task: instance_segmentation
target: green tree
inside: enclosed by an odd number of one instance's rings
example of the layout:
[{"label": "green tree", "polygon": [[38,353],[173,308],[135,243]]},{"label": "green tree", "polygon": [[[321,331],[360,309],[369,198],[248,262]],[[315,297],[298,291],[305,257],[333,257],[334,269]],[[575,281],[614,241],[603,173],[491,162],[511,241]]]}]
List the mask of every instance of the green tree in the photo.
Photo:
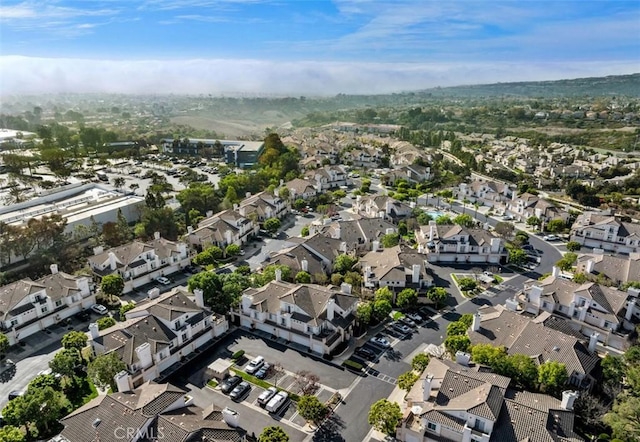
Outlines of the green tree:
[{"label": "green tree", "polygon": [[69,379],[74,378],[76,367],[81,364],[82,360],[80,354],[76,348],[64,348],[55,354],[53,358],[49,363],[49,366],[54,373],[57,373]]},{"label": "green tree", "polygon": [[446,349],[451,355],[455,355],[459,351],[465,352],[469,349],[470,345],[470,340],[468,336],[464,335],[452,335],[454,336],[449,336],[445,339],[444,344]]},{"label": "green tree", "polygon": [[427,298],[435,304],[437,308],[444,303],[448,296],[447,290],[442,287],[431,287],[427,292]]},{"label": "green tree", "polygon": [[527,262],[527,256],[526,251],[519,247],[512,246],[507,248],[508,254],[508,259],[509,263],[519,266]]},{"label": "green tree", "polygon": [[241,250],[239,245],[235,244],[230,244],[226,246],[225,251],[226,256],[230,257],[234,257],[239,255]]},{"label": "green tree", "polygon": [[126,365],[120,358],[116,352],[111,352],[105,354],[99,355],[92,361],[89,363],[87,371],[88,377],[92,380],[94,384],[103,389],[111,388],[112,391],[117,391],[117,386],[114,379],[115,375],[126,369]]},{"label": "green tree", "polygon": [[628,392],[624,392],[617,397],[611,411],[605,415],[603,419],[606,424],[610,426],[613,432],[613,436],[626,442],[636,441],[640,440],[640,397],[635,396]]},{"label": "green tree", "polygon": [[115,177],[113,180],[113,186],[118,190],[125,186],[125,179],[122,177]]},{"label": "green tree", "polygon": [[295,282],[300,283],[311,283],[311,275],[307,272],[305,271],[301,271],[296,274],[295,278]]},{"label": "green tree", "polygon": [[32,400],[24,395],[16,398],[8,402],[2,410],[3,420],[9,425],[17,428],[22,427],[24,428],[26,435],[26,439],[31,439],[30,426],[32,422],[34,422],[38,414],[38,405]]},{"label": "green tree", "polygon": [[538,366],[538,382],[544,391],[550,393],[558,392],[566,383],[568,379],[568,376],[565,364],[559,363],[556,361],[548,361]]},{"label": "green tree", "polygon": [[427,354],[423,353],[419,353],[412,359],[411,364],[412,368],[418,372],[421,373],[425,370],[429,363],[430,359],[430,358]]},{"label": "green tree", "polygon": [[309,236],[310,232],[309,230],[309,226],[306,226],[306,225],[302,227],[301,231],[301,235],[302,237],[306,237]]},{"label": "green tree", "polygon": [[56,390],[61,390],[61,384],[60,379],[53,374],[39,374],[29,382],[27,389],[41,389],[46,387],[50,387]]},{"label": "green tree", "polygon": [[408,371],[398,377],[398,385],[402,390],[408,391],[412,388],[415,383],[419,378],[419,375],[412,371]]},{"label": "green tree", "polygon": [[280,270],[281,274],[281,279],[284,281],[291,281],[292,276],[291,268],[287,266],[283,265],[269,265],[263,269],[262,275],[260,275],[259,281],[259,285],[264,285],[271,281],[276,280],[276,270]]},{"label": "green tree", "polygon": [[24,433],[18,428],[10,425],[0,428],[0,441],[7,442],[26,442],[26,437]]},{"label": "green tree", "polygon": [[467,331],[469,327],[465,324],[459,321],[455,321],[448,324],[446,334],[447,336],[462,335],[466,335]]},{"label": "green tree", "polygon": [[293,204],[294,209],[299,210],[300,210],[306,207],[307,205],[307,201],[301,198],[299,198],[295,200]]},{"label": "green tree", "polygon": [[460,214],[453,219],[454,224],[456,224],[462,227],[470,228],[475,226],[475,221],[471,215],[467,214]]},{"label": "green tree", "polygon": [[121,275],[114,274],[103,276],[100,287],[101,293],[105,296],[109,303],[113,303],[122,293],[124,289],[125,283]]},{"label": "green tree", "polygon": [[265,230],[273,234],[277,232],[280,229],[281,225],[281,221],[277,218],[270,218],[266,220],[265,220],[263,225]]},{"label": "green tree", "polygon": [[197,289],[203,290],[203,297],[207,305],[211,306],[212,310],[219,314],[226,314],[231,306],[235,302],[235,297],[230,293],[225,293],[223,289],[224,282],[219,275],[213,272],[201,272],[191,277],[187,280],[188,291],[193,292]]},{"label": "green tree", "polygon": [[495,366],[498,359],[506,357],[507,353],[505,348],[501,346],[500,347],[496,347],[491,344],[475,344],[471,349],[472,360],[476,363],[493,367]]},{"label": "green tree", "polygon": [[436,224],[439,225],[450,225],[454,224],[452,218],[448,215],[441,215],[436,218]]},{"label": "green tree", "polygon": [[509,372],[508,376],[518,385],[526,389],[530,390],[535,388],[536,383],[538,376],[538,368],[535,362],[530,356],[522,354],[513,354],[506,357],[506,363],[509,367]]},{"label": "green tree", "polygon": [[71,331],[62,336],[61,343],[64,349],[75,349],[79,353],[87,344],[88,338],[86,334],[82,332],[78,331]]},{"label": "green tree", "polygon": [[264,428],[258,439],[259,442],[289,442],[289,437],[281,427],[277,426],[269,426]]},{"label": "green tree", "polygon": [[371,184],[371,180],[366,178],[361,181],[361,185],[360,190],[362,193],[369,193],[370,191]]},{"label": "green tree", "polygon": [[566,245],[567,250],[571,252],[576,252],[580,250],[581,246],[581,245],[579,242],[575,241],[569,241]]},{"label": "green tree", "polygon": [[410,288],[406,288],[399,293],[397,297],[397,306],[400,308],[404,308],[416,305],[418,298],[417,294],[415,290]]},{"label": "green tree", "polygon": [[533,227],[534,226],[540,226],[542,221],[541,220],[541,219],[535,216],[531,216],[526,220],[526,224]]},{"label": "green tree", "polygon": [[366,325],[370,323],[372,318],[373,312],[373,306],[371,302],[362,302],[357,305],[356,311],[356,317],[361,324]]},{"label": "green tree", "polygon": [[392,435],[395,434],[396,428],[402,417],[402,413],[400,407],[397,403],[388,401],[387,399],[381,399],[372,405],[368,414],[368,423],[374,427],[377,430],[388,435]]},{"label": "green tree", "polygon": [[9,347],[9,340],[7,336],[3,333],[0,333],[0,356],[6,355],[5,354]]},{"label": "green tree", "polygon": [[495,230],[496,234],[497,234],[503,238],[510,238],[514,235],[515,228],[514,224],[510,222],[498,222],[495,227]]},{"label": "green tree", "polygon": [[400,239],[400,235],[397,233],[387,233],[389,234],[382,235],[380,238],[380,244],[385,248],[390,248],[395,246],[399,244]]},{"label": "green tree", "polygon": [[357,258],[351,256],[346,254],[340,254],[334,259],[333,264],[333,271],[344,275],[348,271],[352,269],[357,262]]},{"label": "green tree", "polygon": [[109,316],[105,316],[103,317],[98,319],[96,322],[97,325],[99,330],[104,330],[115,325],[116,321],[113,317]]},{"label": "green tree", "polygon": [[379,299],[374,301],[373,307],[374,315],[378,320],[382,320],[390,314],[392,310],[392,304],[388,300],[384,299]]},{"label": "green tree", "polygon": [[120,315],[120,320],[124,321],[126,318],[126,313],[131,310],[135,308],[136,306],[135,302],[131,301],[121,305],[119,313]]},{"label": "green tree", "polygon": [[576,254],[572,252],[568,252],[564,254],[563,258],[556,262],[556,266],[562,270],[567,271],[571,270],[574,264],[577,260],[577,254]]},{"label": "green tree", "polygon": [[555,219],[551,220],[546,224],[545,229],[549,232],[553,233],[557,233],[562,232],[566,228],[566,224],[564,220],[560,219]]},{"label": "green tree", "polygon": [[384,286],[377,289],[374,294],[374,298],[376,301],[379,300],[385,300],[392,304],[394,299],[394,295],[390,288],[388,286]]},{"label": "green tree", "polygon": [[299,398],[297,409],[299,414],[308,421],[318,424],[325,418],[328,412],[328,408],[314,395],[305,395]]},{"label": "green tree", "polygon": [[478,285],[478,282],[473,278],[468,277],[465,277],[458,279],[458,285],[461,291],[471,291],[476,289]]}]

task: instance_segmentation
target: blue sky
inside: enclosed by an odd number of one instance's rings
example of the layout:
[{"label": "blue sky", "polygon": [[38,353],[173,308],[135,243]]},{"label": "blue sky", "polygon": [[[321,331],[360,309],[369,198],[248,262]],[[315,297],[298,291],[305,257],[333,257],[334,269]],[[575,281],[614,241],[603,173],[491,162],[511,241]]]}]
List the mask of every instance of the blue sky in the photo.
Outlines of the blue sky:
[{"label": "blue sky", "polygon": [[290,94],[378,93],[460,84],[564,78],[640,72],[640,1],[604,0],[557,1],[549,0],[470,1],[452,0],[401,0],[389,1],[345,0],[325,1],[297,0],[2,0],[0,4],[0,93],[23,92],[170,92],[205,93],[244,92]]}]

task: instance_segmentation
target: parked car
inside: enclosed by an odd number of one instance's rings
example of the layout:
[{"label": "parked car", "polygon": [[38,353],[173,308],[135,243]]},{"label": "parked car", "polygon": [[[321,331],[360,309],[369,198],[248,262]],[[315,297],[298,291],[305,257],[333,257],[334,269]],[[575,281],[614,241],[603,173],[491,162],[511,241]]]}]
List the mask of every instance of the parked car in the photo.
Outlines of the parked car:
[{"label": "parked car", "polygon": [[199,269],[194,265],[188,265],[184,267],[184,271],[187,273],[194,274],[199,273]]},{"label": "parked car", "polygon": [[245,381],[243,381],[233,389],[229,395],[231,399],[235,401],[239,401],[246,394],[251,390],[251,387],[249,383]]},{"label": "parked car", "polygon": [[24,395],[24,392],[16,390],[12,391],[8,394],[8,400],[10,401],[16,398]]},{"label": "parked car", "polygon": [[105,315],[108,313],[108,309],[104,306],[99,304],[95,304],[91,306],[91,310],[100,315]]},{"label": "parked car", "polygon": [[220,387],[221,385],[221,391],[226,394],[229,394],[236,386],[242,382],[242,378],[239,376],[236,375],[229,377],[221,382]]},{"label": "parked car", "polygon": [[412,332],[411,328],[406,325],[401,323],[402,322],[396,322],[392,323],[392,328],[404,334],[408,334]]},{"label": "parked car", "polygon": [[257,356],[257,357],[250,361],[248,365],[246,366],[245,371],[249,374],[253,374],[257,372],[264,364],[265,363],[264,359],[265,358],[261,356]]},{"label": "parked car", "polygon": [[83,310],[75,314],[75,316],[78,320],[82,321],[86,321],[89,320],[90,316],[89,312],[85,310]]},{"label": "parked car", "polygon": [[411,319],[415,322],[417,323],[421,323],[423,320],[423,318],[417,313],[407,313],[406,316],[407,317]]},{"label": "parked car", "polygon": [[557,235],[551,234],[550,235],[546,235],[542,238],[546,241],[556,241],[560,239]]},{"label": "parked car", "polygon": [[369,341],[373,344],[386,349],[390,347],[391,346],[390,342],[386,339],[381,337],[373,336]]},{"label": "parked car", "polygon": [[266,363],[264,363],[262,367],[256,372],[254,376],[260,379],[264,379],[267,375],[270,368],[270,364]]},{"label": "parked car", "polygon": [[376,357],[375,353],[367,348],[360,347],[355,349],[354,354],[363,358],[367,360],[374,360]]},{"label": "parked car", "polygon": [[265,408],[269,413],[276,413],[282,409],[288,402],[289,398],[288,399],[288,394],[284,391],[280,391],[268,402]]},{"label": "parked car", "polygon": [[163,276],[159,276],[154,279],[157,281],[157,282],[163,285],[168,285],[172,282],[169,279]]},{"label": "parked car", "polygon": [[262,393],[260,395],[258,398],[258,402],[260,406],[265,407],[273,397],[277,394],[278,390],[276,387],[270,387]]},{"label": "parked car", "polygon": [[416,327],[417,325],[412,319],[407,316],[404,316],[399,320],[408,326],[412,327]]},{"label": "parked car", "polygon": [[239,252],[239,253],[240,256],[244,256],[245,254],[245,252],[242,248]]}]

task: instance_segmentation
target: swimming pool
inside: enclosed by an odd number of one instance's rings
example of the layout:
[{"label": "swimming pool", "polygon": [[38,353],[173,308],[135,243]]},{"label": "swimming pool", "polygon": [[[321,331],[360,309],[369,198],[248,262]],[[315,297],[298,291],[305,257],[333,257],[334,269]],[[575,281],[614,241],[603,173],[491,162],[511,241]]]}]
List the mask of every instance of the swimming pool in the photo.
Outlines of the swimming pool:
[{"label": "swimming pool", "polygon": [[445,213],[438,211],[428,211],[424,212],[427,213],[433,220],[437,220],[440,217],[445,215]]}]

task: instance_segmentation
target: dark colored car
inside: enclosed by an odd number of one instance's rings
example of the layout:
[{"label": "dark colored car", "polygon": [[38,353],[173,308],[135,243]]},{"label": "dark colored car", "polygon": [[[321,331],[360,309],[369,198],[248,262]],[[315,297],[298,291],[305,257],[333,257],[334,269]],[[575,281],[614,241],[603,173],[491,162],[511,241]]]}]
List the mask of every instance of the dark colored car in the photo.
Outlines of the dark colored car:
[{"label": "dark colored car", "polygon": [[264,379],[267,375],[268,373],[270,368],[270,364],[266,363],[253,375],[256,377],[260,379]]},{"label": "dark colored car", "polygon": [[75,314],[75,316],[78,320],[83,321],[87,321],[90,319],[90,315],[89,311],[84,310]]},{"label": "dark colored car", "polygon": [[250,384],[245,381],[243,381],[233,389],[229,395],[232,400],[237,401],[241,400],[241,398],[245,396],[244,395],[248,393],[251,388]]},{"label": "dark colored car", "polygon": [[368,360],[374,360],[376,356],[374,352],[366,348],[360,347],[356,349],[354,353],[358,356],[359,356]]},{"label": "dark colored car", "polygon": [[228,394],[237,386],[242,382],[242,378],[239,376],[231,376],[223,381],[221,384],[221,391],[226,394]]}]

